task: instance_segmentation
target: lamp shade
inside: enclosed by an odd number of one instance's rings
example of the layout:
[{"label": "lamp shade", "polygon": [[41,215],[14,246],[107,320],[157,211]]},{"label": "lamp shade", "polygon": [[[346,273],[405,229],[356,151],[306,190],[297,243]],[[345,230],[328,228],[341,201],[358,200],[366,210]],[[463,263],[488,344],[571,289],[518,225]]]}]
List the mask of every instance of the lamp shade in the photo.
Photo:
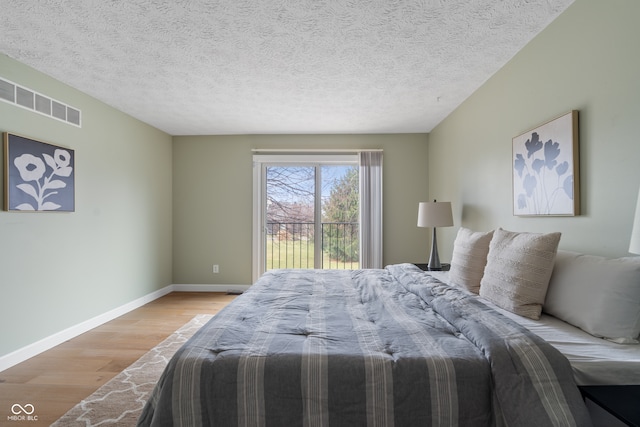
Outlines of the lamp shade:
[{"label": "lamp shade", "polygon": [[419,205],[417,227],[442,227],[453,226],[451,202],[436,202],[434,199],[434,202],[420,202]]},{"label": "lamp shade", "polygon": [[632,230],[631,235],[629,249],[629,253],[640,254],[640,191],[639,191]]}]

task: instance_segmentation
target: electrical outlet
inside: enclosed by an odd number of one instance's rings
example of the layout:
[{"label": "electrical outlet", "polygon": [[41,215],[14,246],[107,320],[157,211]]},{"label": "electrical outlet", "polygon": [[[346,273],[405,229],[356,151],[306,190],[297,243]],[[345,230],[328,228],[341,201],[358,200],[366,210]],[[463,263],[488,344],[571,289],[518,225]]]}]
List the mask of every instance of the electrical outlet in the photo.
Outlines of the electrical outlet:
[{"label": "electrical outlet", "polygon": [[217,273],[215,274],[219,273],[219,265],[215,264],[214,266],[213,264],[213,273]]}]

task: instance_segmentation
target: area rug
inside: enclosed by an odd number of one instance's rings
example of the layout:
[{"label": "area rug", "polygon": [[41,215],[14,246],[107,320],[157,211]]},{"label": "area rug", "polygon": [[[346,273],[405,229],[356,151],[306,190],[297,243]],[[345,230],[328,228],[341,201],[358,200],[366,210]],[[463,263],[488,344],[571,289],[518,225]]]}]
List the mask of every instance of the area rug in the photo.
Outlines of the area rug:
[{"label": "area rug", "polygon": [[199,314],[127,368],[73,408],[50,426],[55,427],[70,427],[79,426],[86,427],[109,426],[134,426],[149,396],[170,358],[181,346],[185,342],[213,316],[211,315]]}]

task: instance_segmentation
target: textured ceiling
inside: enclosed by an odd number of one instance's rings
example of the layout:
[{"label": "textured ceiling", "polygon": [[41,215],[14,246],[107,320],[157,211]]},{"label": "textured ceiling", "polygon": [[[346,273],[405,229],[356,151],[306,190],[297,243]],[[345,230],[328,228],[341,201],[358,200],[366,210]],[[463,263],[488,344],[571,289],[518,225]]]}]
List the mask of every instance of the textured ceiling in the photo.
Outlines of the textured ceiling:
[{"label": "textured ceiling", "polygon": [[574,1],[568,0],[135,0],[0,0],[0,52],[28,65],[172,135],[292,133],[385,133],[428,132],[433,128]]}]

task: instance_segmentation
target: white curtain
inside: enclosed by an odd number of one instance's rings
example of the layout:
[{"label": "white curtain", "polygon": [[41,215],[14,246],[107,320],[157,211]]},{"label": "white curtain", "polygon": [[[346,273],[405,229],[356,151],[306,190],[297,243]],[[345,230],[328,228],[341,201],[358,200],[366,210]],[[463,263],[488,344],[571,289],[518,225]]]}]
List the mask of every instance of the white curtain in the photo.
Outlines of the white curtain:
[{"label": "white curtain", "polygon": [[383,250],[382,233],[382,167],[383,153],[379,151],[364,151],[359,154],[360,178],[360,268],[383,268],[382,254]]}]

